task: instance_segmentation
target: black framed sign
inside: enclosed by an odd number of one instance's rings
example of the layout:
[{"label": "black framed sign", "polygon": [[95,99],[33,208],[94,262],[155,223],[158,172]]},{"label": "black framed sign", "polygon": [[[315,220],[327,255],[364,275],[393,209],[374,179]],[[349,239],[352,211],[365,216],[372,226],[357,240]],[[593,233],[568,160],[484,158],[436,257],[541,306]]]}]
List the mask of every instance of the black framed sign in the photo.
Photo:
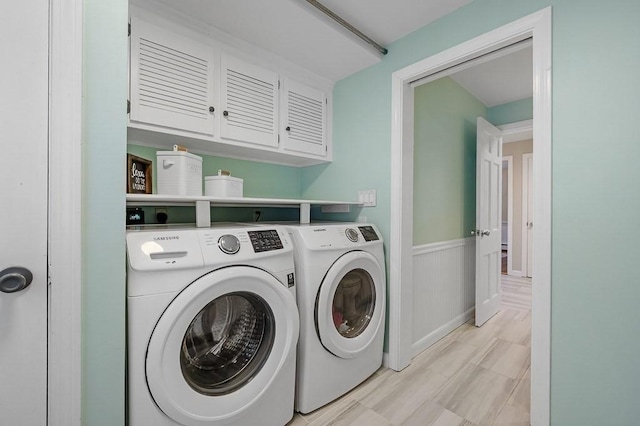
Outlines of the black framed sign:
[{"label": "black framed sign", "polygon": [[135,193],[152,194],[152,161],[131,154],[127,154],[127,193]]}]

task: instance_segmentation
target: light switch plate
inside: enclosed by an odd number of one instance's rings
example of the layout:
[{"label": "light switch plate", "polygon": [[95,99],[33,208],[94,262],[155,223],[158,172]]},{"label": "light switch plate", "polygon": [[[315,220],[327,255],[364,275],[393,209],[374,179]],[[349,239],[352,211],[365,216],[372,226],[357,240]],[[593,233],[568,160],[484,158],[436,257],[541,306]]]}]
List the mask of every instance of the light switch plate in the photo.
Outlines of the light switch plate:
[{"label": "light switch plate", "polygon": [[377,197],[376,190],[363,190],[358,192],[358,201],[365,207],[375,207],[376,205],[376,199]]}]

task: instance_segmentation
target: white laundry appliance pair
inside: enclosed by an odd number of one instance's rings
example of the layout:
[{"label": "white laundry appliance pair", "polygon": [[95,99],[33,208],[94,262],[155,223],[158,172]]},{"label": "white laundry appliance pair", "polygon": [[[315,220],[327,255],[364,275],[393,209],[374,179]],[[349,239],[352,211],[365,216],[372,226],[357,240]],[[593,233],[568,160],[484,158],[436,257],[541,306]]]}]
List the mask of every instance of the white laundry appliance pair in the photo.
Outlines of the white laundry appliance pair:
[{"label": "white laundry appliance pair", "polygon": [[276,226],[228,226],[220,228],[192,229],[159,229],[127,232],[128,276],[128,411],[130,426],[165,425],[267,425],[282,426],[293,417],[296,356],[296,345],[299,334],[299,319],[295,296],[293,250],[290,238],[284,228]]},{"label": "white laundry appliance pair", "polygon": [[298,346],[298,363],[296,383],[296,411],[308,413],[340,397],[372,375],[382,365],[386,298],[386,282],[382,236],[374,225],[354,223],[287,224],[295,249],[296,292],[300,317],[300,334]]}]

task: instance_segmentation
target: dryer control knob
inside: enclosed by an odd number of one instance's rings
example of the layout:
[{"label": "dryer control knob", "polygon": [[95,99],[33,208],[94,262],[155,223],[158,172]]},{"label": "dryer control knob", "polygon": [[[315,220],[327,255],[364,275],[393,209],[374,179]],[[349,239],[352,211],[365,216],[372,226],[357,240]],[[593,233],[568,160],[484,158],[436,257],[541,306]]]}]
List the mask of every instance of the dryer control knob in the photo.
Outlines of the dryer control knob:
[{"label": "dryer control knob", "polygon": [[240,242],[236,236],[230,234],[226,234],[221,236],[218,241],[218,245],[222,252],[229,254],[234,254],[238,252],[240,248]]},{"label": "dryer control knob", "polygon": [[357,242],[359,238],[358,232],[353,228],[348,228],[345,230],[345,234],[349,240],[353,242]]}]

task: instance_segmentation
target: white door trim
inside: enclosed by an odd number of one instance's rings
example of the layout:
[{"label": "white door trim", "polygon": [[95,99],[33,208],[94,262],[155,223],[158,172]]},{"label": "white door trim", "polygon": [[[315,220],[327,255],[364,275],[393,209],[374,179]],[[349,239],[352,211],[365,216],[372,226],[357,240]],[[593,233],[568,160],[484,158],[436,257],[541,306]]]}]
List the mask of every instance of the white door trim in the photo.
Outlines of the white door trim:
[{"label": "white door trim", "polygon": [[529,245],[528,222],[529,202],[530,174],[528,158],[533,159],[533,153],[526,153],[522,155],[522,178],[521,182],[522,186],[521,190],[522,196],[522,216],[521,231],[522,235],[521,242],[522,244],[521,253],[522,277],[530,277],[533,271],[529,262]]},{"label": "white door trim", "polygon": [[81,424],[81,369],[82,365],[81,328],[81,281],[82,261],[81,251],[82,129],[82,68],[83,0],[50,0],[50,30],[49,169],[49,200],[48,271],[49,276],[48,351],[48,424],[56,426],[73,426]]},{"label": "white door trim", "polygon": [[[506,124],[497,127],[503,132],[503,143],[519,142],[520,141],[533,139],[533,119],[520,121]],[[523,271],[513,270],[513,209],[513,156],[504,156],[512,159],[509,165],[509,185],[508,225],[508,251],[507,274],[514,276],[523,276]]]},{"label": "white door trim", "polygon": [[525,120],[506,124],[497,126],[503,133],[503,144],[505,143],[516,142],[526,140],[533,140],[533,119],[528,119],[530,120]]},{"label": "white door trim", "polygon": [[507,232],[508,236],[507,241],[507,275],[513,275],[513,158],[512,154],[507,156],[503,156],[503,162],[507,161],[507,196],[508,200],[507,209],[507,223],[508,221]]},{"label": "white door trim", "polygon": [[533,115],[534,151],[538,160],[534,166],[534,178],[537,184],[534,189],[535,247],[532,322],[532,363],[531,424],[535,426],[549,424],[550,408],[550,297],[551,275],[551,51],[551,6],[401,69],[392,74],[391,213],[390,217],[389,320],[389,366],[399,371],[411,363],[411,344],[412,304],[412,266],[413,176],[413,127],[414,102],[411,82],[529,37],[533,37]]}]

